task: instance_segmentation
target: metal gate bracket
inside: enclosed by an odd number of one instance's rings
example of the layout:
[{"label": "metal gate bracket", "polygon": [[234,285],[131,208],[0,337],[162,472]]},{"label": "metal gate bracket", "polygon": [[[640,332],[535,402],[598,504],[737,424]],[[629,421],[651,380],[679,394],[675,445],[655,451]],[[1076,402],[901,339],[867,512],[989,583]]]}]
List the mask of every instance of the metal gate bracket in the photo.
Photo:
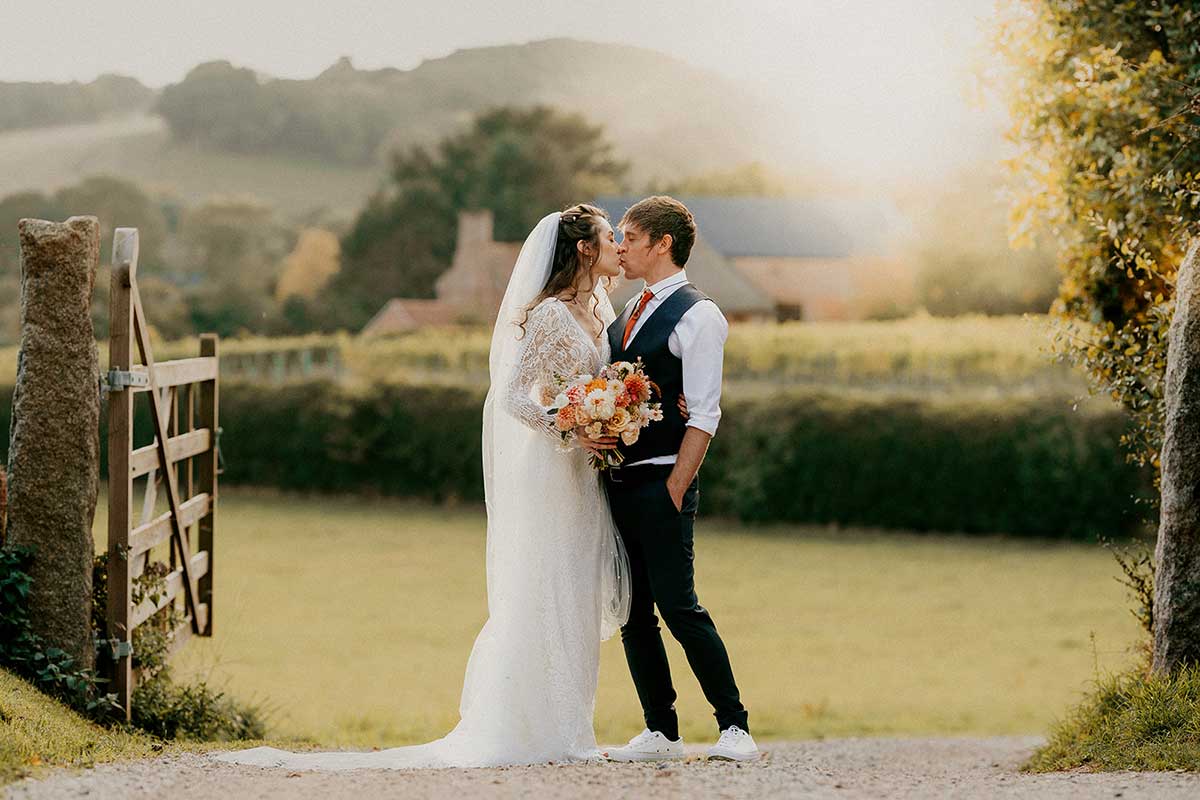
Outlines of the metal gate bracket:
[{"label": "metal gate bracket", "polygon": [[110,369],[106,374],[101,376],[101,386],[103,391],[114,392],[122,391],[127,387],[145,387],[149,385],[149,376],[145,373]]}]

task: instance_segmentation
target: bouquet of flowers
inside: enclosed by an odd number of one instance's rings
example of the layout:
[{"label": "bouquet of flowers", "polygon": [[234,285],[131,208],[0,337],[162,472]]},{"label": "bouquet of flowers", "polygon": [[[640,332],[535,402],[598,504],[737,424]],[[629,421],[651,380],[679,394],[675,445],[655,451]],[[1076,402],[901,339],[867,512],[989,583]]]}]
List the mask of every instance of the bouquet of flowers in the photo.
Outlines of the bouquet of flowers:
[{"label": "bouquet of flowers", "polygon": [[[574,438],[576,428],[583,428],[588,438],[617,437],[627,446],[637,442],[642,428],[663,418],[660,402],[649,402],[653,391],[661,397],[661,391],[645,374],[642,361],[634,362],[616,362],[602,367],[596,376],[585,374],[557,380],[557,393],[548,412],[555,416],[555,424],[565,444]],[[592,466],[601,470],[620,465],[624,457],[616,450],[606,450],[603,458],[591,457]]]}]

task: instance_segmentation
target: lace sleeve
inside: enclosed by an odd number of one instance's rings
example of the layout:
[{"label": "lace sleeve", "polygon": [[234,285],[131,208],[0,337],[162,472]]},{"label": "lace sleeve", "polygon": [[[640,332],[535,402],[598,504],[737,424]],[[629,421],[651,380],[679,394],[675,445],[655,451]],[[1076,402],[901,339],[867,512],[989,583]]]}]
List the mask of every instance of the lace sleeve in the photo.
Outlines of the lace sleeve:
[{"label": "lace sleeve", "polygon": [[507,383],[505,391],[505,407],[510,414],[529,427],[552,436],[556,441],[562,439],[553,418],[547,411],[556,395],[556,377],[568,378],[573,376],[577,366],[571,352],[569,330],[565,325],[561,314],[557,313],[551,301],[531,310],[525,324],[525,335],[521,340],[517,363]]}]

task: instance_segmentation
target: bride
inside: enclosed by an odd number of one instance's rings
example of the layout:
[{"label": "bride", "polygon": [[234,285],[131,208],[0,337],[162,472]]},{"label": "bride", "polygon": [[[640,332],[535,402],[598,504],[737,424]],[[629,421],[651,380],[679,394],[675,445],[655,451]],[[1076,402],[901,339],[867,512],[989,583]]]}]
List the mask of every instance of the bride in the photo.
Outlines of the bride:
[{"label": "bride", "polygon": [[615,316],[605,288],[620,271],[614,232],[604,210],[582,203],[544,217],[524,242],[505,293],[493,334],[490,353],[490,387],[483,409],[483,470],[488,523],[486,552],[488,619],[475,642],[469,658],[460,706],[461,721],[446,737],[426,744],[368,752],[293,753],[265,746],[217,755],[220,761],[301,769],[473,767],[585,760],[599,758],[593,727],[600,641],[612,635],[628,618],[630,586],[627,560],[598,477],[581,446],[564,447],[546,407],[555,393],[548,388],[554,377],[596,372],[610,358],[606,329]]}]

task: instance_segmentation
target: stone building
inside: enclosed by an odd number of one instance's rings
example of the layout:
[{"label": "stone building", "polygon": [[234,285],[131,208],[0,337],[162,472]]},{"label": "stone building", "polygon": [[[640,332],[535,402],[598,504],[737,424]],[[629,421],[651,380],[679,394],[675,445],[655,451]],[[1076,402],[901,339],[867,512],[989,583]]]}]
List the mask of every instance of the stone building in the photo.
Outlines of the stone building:
[{"label": "stone building", "polygon": [[462,324],[489,324],[494,322],[510,275],[522,243],[496,242],[493,237],[493,216],[491,211],[460,212],[456,247],[451,266],[435,283],[436,299],[392,298],[367,324],[361,333],[366,336],[401,334],[420,327]]},{"label": "stone building", "polygon": [[[913,271],[900,259],[891,255],[894,238],[905,227],[897,212],[887,206],[848,201],[761,198],[680,197],[697,221],[698,240],[688,265],[689,278],[719,304],[729,320],[852,320],[911,301],[914,293]],[[617,221],[638,198],[633,197],[600,198],[599,204]],[[613,302],[623,301],[639,291],[639,285],[617,291]],[[706,252],[702,263],[695,263],[698,252]]]}]

